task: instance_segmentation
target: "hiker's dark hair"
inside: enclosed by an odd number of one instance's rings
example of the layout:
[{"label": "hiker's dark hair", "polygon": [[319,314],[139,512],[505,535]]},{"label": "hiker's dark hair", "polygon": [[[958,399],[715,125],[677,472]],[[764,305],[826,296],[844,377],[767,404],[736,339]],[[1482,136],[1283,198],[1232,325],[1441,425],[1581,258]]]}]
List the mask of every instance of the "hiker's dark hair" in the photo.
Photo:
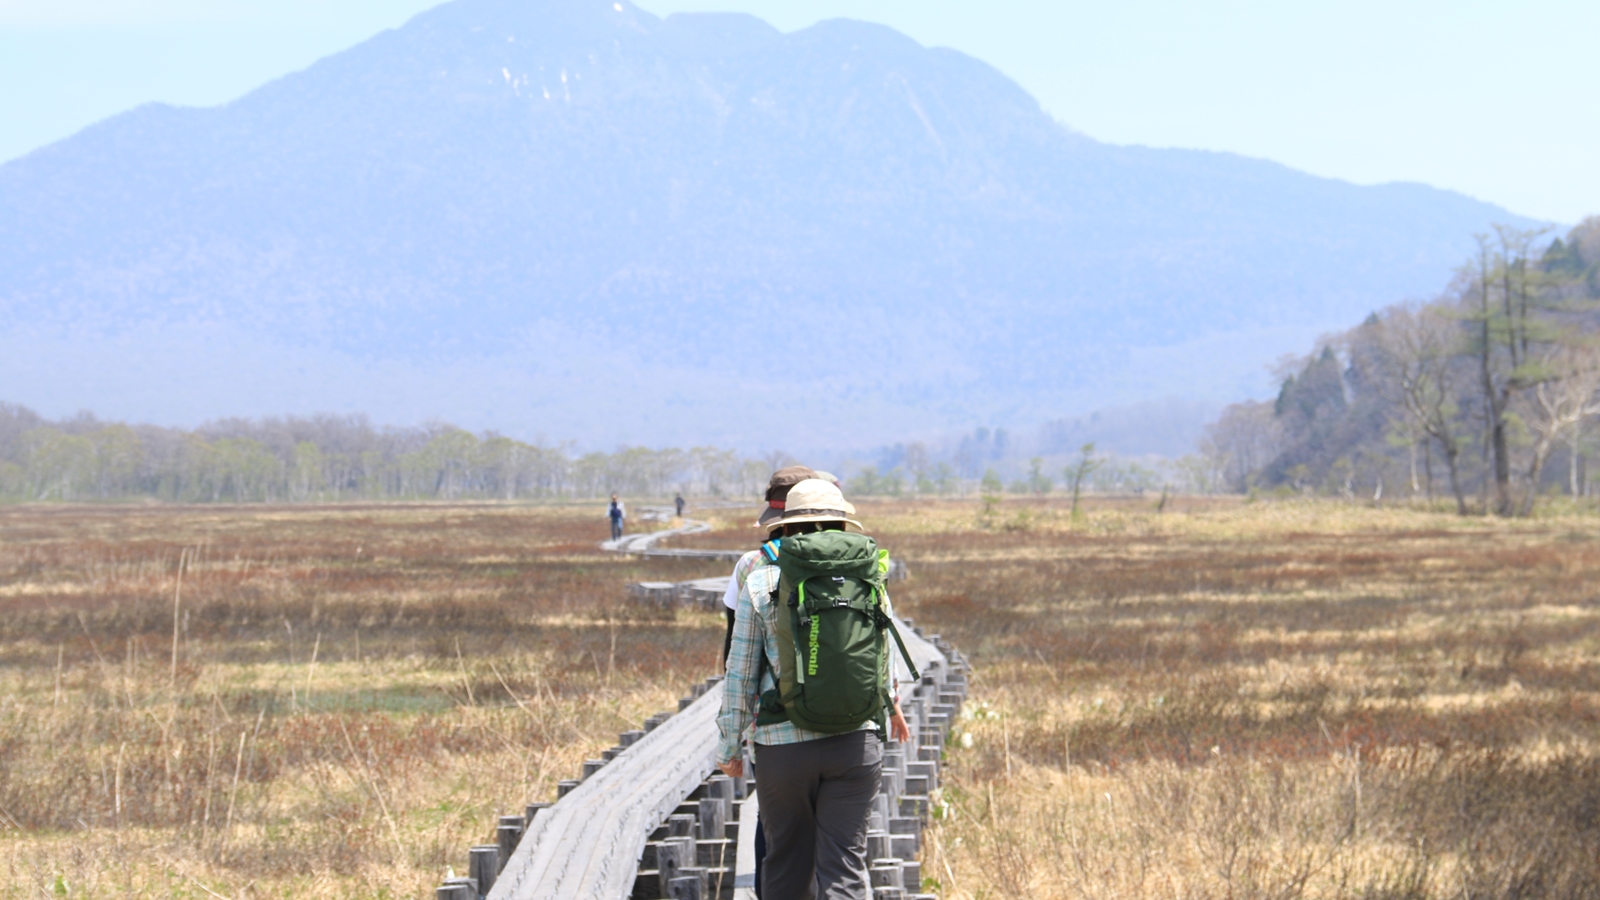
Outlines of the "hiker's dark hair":
[{"label": "hiker's dark hair", "polygon": [[818,522],[814,521],[789,524],[783,526],[783,534],[786,536],[812,533],[820,531],[845,531],[845,522],[840,520]]}]

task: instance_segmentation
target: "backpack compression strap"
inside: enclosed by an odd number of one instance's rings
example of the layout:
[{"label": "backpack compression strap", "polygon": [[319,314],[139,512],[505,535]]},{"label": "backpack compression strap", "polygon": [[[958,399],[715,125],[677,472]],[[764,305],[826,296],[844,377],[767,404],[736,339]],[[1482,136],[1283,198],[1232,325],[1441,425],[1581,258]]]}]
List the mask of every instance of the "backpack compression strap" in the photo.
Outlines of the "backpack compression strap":
[{"label": "backpack compression strap", "polygon": [[[811,618],[805,605],[804,586],[806,579],[802,578],[797,584],[791,605],[796,609],[800,628],[794,631],[795,657],[794,674],[796,692],[804,683],[807,669],[805,648],[802,642],[802,633],[812,625]],[[783,614],[781,608],[779,614]]]}]

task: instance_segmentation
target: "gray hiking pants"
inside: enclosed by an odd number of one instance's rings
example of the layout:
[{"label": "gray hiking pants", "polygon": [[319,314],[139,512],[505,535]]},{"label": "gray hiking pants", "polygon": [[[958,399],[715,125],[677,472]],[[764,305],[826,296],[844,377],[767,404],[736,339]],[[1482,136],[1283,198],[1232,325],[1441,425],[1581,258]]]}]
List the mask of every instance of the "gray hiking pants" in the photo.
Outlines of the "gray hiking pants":
[{"label": "gray hiking pants", "polygon": [[882,764],[882,744],[874,731],[858,731],[820,739],[780,745],[756,745],[755,775],[768,851],[762,867],[762,900],[870,900],[871,892],[866,851],[866,831],[872,798],[878,789]]}]

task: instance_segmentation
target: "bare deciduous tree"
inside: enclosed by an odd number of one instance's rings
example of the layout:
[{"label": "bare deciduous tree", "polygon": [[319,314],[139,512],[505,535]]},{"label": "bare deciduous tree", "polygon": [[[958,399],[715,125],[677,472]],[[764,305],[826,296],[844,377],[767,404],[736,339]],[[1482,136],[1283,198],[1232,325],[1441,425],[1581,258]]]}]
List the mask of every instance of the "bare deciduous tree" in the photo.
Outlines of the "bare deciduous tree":
[{"label": "bare deciduous tree", "polygon": [[1274,413],[1274,404],[1251,401],[1229,406],[1218,420],[1207,427],[1201,442],[1201,454],[1210,463],[1215,480],[1235,491],[1244,491],[1250,487],[1252,476],[1277,455],[1281,447],[1282,430]]},{"label": "bare deciduous tree", "polygon": [[1437,443],[1446,463],[1450,485],[1460,515],[1468,512],[1459,470],[1462,442],[1459,433],[1461,382],[1466,378],[1459,360],[1462,347],[1460,323],[1437,305],[1403,304],[1388,308],[1363,330],[1363,338],[1371,342],[1370,353],[1352,355],[1376,370],[1369,373],[1371,386],[1386,400],[1401,410],[1412,425]]},{"label": "bare deciduous tree", "polygon": [[1474,349],[1478,364],[1492,470],[1493,511],[1500,516],[1513,514],[1511,483],[1512,465],[1506,414],[1515,395],[1538,384],[1540,372],[1533,359],[1533,350],[1553,337],[1551,324],[1539,317],[1539,275],[1528,266],[1533,243],[1546,229],[1525,230],[1496,224],[1496,239],[1478,234],[1479,250],[1471,293],[1472,309],[1469,315],[1474,325]]},{"label": "bare deciduous tree", "polygon": [[1523,394],[1516,410],[1534,438],[1532,452],[1528,467],[1527,486],[1520,512],[1525,516],[1531,513],[1543,469],[1557,443],[1568,434],[1576,431],[1585,419],[1600,413],[1600,349],[1591,342],[1559,344],[1541,362],[1544,372],[1532,390]]}]

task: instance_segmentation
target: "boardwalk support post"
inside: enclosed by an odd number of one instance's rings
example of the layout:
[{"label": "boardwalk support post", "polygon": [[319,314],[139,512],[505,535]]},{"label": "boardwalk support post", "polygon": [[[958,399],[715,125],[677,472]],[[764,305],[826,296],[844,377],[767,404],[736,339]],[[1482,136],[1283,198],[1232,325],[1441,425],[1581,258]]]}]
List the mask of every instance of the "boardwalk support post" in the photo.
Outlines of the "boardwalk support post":
[{"label": "boardwalk support post", "polygon": [[469,874],[477,883],[480,896],[486,896],[492,888],[500,869],[498,845],[476,845],[469,850]]}]

